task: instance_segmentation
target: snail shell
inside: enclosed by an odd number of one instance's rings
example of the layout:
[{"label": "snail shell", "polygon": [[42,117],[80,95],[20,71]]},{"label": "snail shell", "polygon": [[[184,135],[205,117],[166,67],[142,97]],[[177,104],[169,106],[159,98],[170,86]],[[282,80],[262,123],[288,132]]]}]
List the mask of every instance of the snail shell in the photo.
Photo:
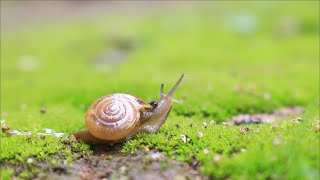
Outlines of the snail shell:
[{"label": "snail shell", "polygon": [[131,95],[127,94],[110,94],[102,97],[93,102],[89,108],[86,114],[86,125],[90,133],[94,136],[100,139],[110,141],[116,141],[124,138],[140,123],[139,121],[142,107],[146,107],[151,106],[141,99]]}]

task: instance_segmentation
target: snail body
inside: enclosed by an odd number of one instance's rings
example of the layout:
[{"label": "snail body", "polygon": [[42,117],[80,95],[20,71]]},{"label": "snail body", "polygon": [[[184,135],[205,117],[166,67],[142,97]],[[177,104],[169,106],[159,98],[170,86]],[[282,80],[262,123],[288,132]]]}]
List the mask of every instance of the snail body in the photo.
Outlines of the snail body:
[{"label": "snail body", "polygon": [[161,97],[159,102],[155,101],[149,104],[140,98],[129,94],[116,93],[104,96],[98,99],[91,104],[87,111],[85,120],[88,130],[75,132],[73,134],[78,141],[98,143],[112,143],[132,138],[137,134],[141,132],[153,133],[158,132],[160,128],[170,113],[172,105],[172,96],[175,91],[181,82],[185,74],[182,75],[175,85],[167,95],[163,91],[164,84],[161,84],[160,93]]}]

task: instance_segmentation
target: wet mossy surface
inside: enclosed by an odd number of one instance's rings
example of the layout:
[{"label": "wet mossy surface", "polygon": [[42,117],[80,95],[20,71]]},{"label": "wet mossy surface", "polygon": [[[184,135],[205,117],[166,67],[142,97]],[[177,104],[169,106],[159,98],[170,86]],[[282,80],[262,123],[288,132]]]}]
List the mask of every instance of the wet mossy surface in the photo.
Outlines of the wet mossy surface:
[{"label": "wet mossy surface", "polygon": [[[7,179],[14,176],[25,179],[37,177],[43,173],[52,173],[56,164],[73,164],[85,156],[96,158],[95,149],[92,145],[76,142],[71,138],[41,137],[36,133],[40,129],[47,128],[70,135],[72,132],[85,129],[84,118],[86,110],[95,99],[110,93],[128,93],[140,97],[148,102],[159,99],[160,84],[164,82],[166,93],[184,71],[188,74],[173,97],[181,102],[173,105],[172,111],[166,122],[156,134],[140,134],[135,139],[125,142],[116,152],[125,157],[140,154],[146,149],[155,152],[160,152],[167,158],[186,163],[204,176],[217,179],[319,179],[319,173],[319,17],[318,2],[309,2],[267,3],[247,2],[240,6],[220,3],[192,7],[187,6],[175,9],[159,9],[136,16],[130,11],[118,13],[114,12],[91,21],[77,20],[46,25],[34,25],[27,28],[1,32],[1,120],[11,128],[21,131],[30,131],[33,135],[23,136],[1,134],[1,179]],[[235,126],[224,125],[231,117],[241,114],[269,113],[281,107],[301,106],[305,113],[291,116],[270,124],[258,124]],[[47,171],[36,164],[50,164]],[[65,173],[66,177],[76,175]],[[296,121],[299,116],[303,121]],[[217,124],[210,123],[213,119]],[[199,132],[203,135],[200,139]]]}]

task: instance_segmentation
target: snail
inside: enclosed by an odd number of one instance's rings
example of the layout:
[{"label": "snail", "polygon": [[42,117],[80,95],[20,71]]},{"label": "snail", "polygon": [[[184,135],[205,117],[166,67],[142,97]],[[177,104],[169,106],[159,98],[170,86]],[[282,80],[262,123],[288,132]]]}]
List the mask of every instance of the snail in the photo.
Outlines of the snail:
[{"label": "snail", "polygon": [[140,132],[153,133],[158,132],[160,128],[167,118],[171,110],[173,101],[172,97],[177,88],[180,84],[185,74],[184,72],[171,90],[166,95],[163,90],[164,85],[162,82],[160,89],[160,101],[152,101],[150,104],[135,96],[128,94],[117,93],[104,96],[93,102],[87,110],[85,120],[88,130],[79,131],[73,133],[74,137],[79,141],[95,143],[113,143],[125,140],[131,139]]}]

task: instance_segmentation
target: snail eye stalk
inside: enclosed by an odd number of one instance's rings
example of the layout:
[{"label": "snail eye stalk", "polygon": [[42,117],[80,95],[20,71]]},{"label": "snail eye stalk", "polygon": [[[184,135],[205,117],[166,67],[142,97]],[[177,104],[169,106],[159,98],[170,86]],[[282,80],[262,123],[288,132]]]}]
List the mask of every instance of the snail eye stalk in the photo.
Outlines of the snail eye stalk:
[{"label": "snail eye stalk", "polygon": [[186,74],[187,73],[183,73],[172,89],[170,91],[168,94],[168,96],[172,96],[175,91],[178,87],[182,81],[184,77]]}]

